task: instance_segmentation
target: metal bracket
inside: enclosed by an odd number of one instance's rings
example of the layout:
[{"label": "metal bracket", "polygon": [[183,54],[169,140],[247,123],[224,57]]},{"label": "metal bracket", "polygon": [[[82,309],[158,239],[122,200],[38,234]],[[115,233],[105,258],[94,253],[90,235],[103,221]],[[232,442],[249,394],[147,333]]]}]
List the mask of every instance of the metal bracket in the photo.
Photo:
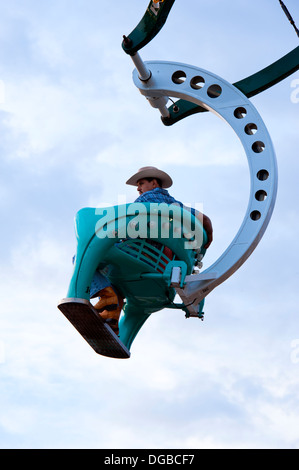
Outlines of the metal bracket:
[{"label": "metal bracket", "polygon": [[181,267],[177,266],[172,268],[172,271],[170,283],[171,287],[175,288],[179,288],[181,284],[181,274],[182,272]]}]

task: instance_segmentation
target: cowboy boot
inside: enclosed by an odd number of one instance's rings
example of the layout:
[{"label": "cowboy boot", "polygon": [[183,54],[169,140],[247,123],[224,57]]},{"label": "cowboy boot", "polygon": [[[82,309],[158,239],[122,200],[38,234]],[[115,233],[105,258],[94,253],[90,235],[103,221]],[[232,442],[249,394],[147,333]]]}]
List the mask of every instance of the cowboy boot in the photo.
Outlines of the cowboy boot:
[{"label": "cowboy boot", "polygon": [[116,308],[112,310],[108,309],[101,311],[100,315],[103,320],[109,325],[116,335],[120,334],[119,333],[119,329],[118,324],[121,312],[124,304],[123,299],[119,298],[118,300],[118,304]]},{"label": "cowboy boot", "polygon": [[102,310],[106,307],[109,307],[109,309],[113,309],[117,308],[119,302],[117,294],[111,286],[108,286],[100,291],[100,298],[98,302],[94,306],[94,308],[98,310]]}]

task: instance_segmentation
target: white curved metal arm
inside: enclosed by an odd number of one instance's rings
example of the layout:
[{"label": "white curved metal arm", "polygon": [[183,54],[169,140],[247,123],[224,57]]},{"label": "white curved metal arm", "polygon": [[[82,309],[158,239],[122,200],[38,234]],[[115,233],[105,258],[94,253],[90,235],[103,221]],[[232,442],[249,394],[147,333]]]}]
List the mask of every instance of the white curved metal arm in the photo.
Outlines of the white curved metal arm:
[{"label": "white curved metal arm", "polygon": [[216,287],[232,275],[247,259],[256,247],[263,235],[269,223],[275,204],[277,189],[277,167],[275,153],[269,133],[259,113],[246,96],[228,82],[212,73],[196,67],[180,63],[150,61],[145,63],[147,68],[151,71],[151,78],[146,82],[140,81],[136,69],[133,74],[134,83],[142,94],[150,100],[171,96],[190,101],[203,107],[221,117],[233,128],[243,145],[248,161],[251,183],[251,187],[248,207],[242,224],[237,234],[230,245],[214,264],[200,274],[197,279],[187,278],[184,289],[176,289],[185,305],[193,304],[188,307],[190,313],[194,314],[198,308],[198,304]]}]

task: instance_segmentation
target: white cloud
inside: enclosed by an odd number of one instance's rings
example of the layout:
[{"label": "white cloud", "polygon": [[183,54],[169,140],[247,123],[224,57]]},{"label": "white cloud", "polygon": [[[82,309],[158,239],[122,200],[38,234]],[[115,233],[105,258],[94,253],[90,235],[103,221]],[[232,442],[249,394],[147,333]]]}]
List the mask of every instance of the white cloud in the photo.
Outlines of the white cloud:
[{"label": "white cloud", "polygon": [[5,85],[3,80],[0,80],[0,104],[3,104],[5,101]]}]

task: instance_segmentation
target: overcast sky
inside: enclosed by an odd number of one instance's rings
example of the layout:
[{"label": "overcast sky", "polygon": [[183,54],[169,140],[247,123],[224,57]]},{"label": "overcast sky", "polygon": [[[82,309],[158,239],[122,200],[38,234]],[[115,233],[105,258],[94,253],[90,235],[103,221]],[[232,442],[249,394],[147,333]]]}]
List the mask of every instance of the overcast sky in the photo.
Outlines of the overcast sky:
[{"label": "overcast sky", "polygon": [[[276,151],[279,171],[279,189],[275,210],[267,231],[256,250],[240,270],[206,298],[205,321],[184,318],[184,312],[167,310],[154,314],[142,329],[133,343],[130,360],[120,361],[97,356],[57,309],[57,302],[66,295],[72,271],[71,260],[75,250],[74,217],[79,208],[118,203],[121,197],[132,202],[137,196],[136,189],[125,185],[125,181],[142,166],[155,165],[168,172],[175,181],[170,193],[182,202],[201,203],[214,224],[214,241],[204,261],[205,268],[214,262],[232,241],[244,217],[249,197],[249,175],[242,145],[230,127],[211,113],[189,117],[172,127],[164,127],[157,111],[151,108],[132,82],[133,63],[121,48],[122,35],[130,32],[142,17],[149,1],[57,0],[0,0],[0,201],[1,219],[0,414],[0,448],[299,448],[299,320],[298,297],[298,185],[299,73],[251,100],[265,121]],[[233,83],[265,67],[298,45],[298,39],[276,0],[228,1],[177,0],[163,30],[141,53],[144,60],[162,60],[182,62],[206,69]],[[299,25],[298,0],[287,0],[286,4]]]}]

